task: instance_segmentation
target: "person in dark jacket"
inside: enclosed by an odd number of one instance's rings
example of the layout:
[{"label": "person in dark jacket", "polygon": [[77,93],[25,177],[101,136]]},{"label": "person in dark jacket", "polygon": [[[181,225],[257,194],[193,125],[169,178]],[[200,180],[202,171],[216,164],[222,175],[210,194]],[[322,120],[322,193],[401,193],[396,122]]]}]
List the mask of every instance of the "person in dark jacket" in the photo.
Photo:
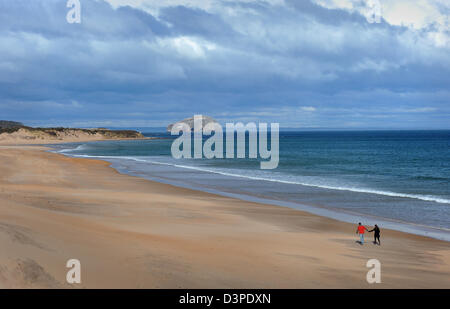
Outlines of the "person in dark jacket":
[{"label": "person in dark jacket", "polygon": [[368,231],[370,232],[374,232],[374,242],[372,243],[376,244],[381,245],[380,238],[380,228],[375,224],[374,228],[371,230]]}]

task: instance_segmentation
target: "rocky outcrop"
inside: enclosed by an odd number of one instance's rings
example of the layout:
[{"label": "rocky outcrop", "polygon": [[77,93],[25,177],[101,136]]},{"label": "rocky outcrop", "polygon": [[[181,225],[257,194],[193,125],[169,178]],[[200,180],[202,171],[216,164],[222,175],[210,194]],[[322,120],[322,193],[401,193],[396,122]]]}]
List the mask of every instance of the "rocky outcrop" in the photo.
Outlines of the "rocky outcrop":
[{"label": "rocky outcrop", "polygon": [[[188,125],[191,129],[191,131],[194,131],[194,117],[190,117],[192,118],[187,118],[172,124],[169,124],[166,131],[171,132],[172,128],[178,124],[184,123]],[[217,121],[212,118],[207,116],[200,115],[198,116],[202,117],[202,128],[203,128],[209,123],[217,123]]]}]

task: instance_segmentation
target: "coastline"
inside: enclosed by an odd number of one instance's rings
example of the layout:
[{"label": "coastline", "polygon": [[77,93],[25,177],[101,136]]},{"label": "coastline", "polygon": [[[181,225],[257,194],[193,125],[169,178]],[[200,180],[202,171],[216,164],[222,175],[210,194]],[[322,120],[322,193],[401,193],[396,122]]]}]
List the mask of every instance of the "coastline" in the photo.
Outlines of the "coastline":
[{"label": "coastline", "polygon": [[61,144],[72,143],[95,142],[104,141],[111,141],[134,140],[141,140],[158,139],[154,137],[130,138],[115,138],[111,139],[94,137],[95,138],[85,138],[79,139],[75,138],[73,139],[69,138],[59,139],[52,139],[20,140],[22,139],[16,140],[0,140],[0,146],[40,146]]},{"label": "coastline", "polygon": [[[275,196],[247,192],[241,189],[248,185],[242,181],[236,190],[228,186],[211,186],[211,180],[204,184],[194,181],[203,178],[212,180],[211,176],[215,175],[221,177],[216,179],[214,183],[238,182],[242,179],[266,183],[285,183],[291,186],[294,182],[290,182],[257,177],[220,171],[179,163],[170,163],[145,157],[124,155],[104,155],[72,154],[79,148],[90,144],[80,143],[74,143],[77,147],[62,148],[58,145],[45,145],[52,148],[52,152],[75,158],[86,158],[105,161],[109,162],[111,167],[123,174],[139,177],[149,180],[184,188],[257,203],[290,208],[348,223],[363,222],[368,225],[378,224],[387,229],[443,240],[450,242],[450,229],[418,222],[413,222],[381,215],[360,212],[334,206],[333,203],[321,204],[306,199],[296,200],[285,199]],[[294,183],[298,188],[309,188],[314,186]],[[185,180],[184,172],[179,173],[175,170],[187,172],[189,181]],[[163,171],[155,172],[161,165],[167,168]],[[318,190],[337,190],[321,186]],[[351,193],[363,193],[352,188]],[[406,198],[412,198],[399,193],[397,195]],[[364,191],[363,194],[375,194],[369,191]],[[385,201],[386,206],[393,201]],[[192,171],[197,173],[193,179]],[[273,188],[266,187],[269,191]],[[249,183],[250,187],[254,185]],[[337,191],[346,191],[342,189]],[[335,201],[339,200],[337,196]]]},{"label": "coastline", "polygon": [[276,199],[271,199],[263,197],[259,197],[246,194],[232,193],[226,191],[197,186],[189,185],[171,180],[164,179],[157,177],[144,176],[118,167],[114,162],[115,161],[108,158],[101,158],[85,156],[74,156],[65,153],[63,154],[70,157],[87,158],[104,161],[110,163],[110,166],[122,174],[143,178],[151,181],[191,190],[204,192],[240,200],[250,202],[288,208],[305,212],[310,214],[328,218],[342,222],[351,223],[360,222],[364,222],[369,225],[377,224],[383,226],[384,229],[388,229],[410,234],[427,237],[439,240],[450,242],[450,230],[426,225],[408,222],[377,216],[353,212],[347,210],[305,203],[292,202]]},{"label": "coastline", "polygon": [[[72,158],[49,152],[42,146],[0,146],[0,158],[8,165],[0,167],[0,199],[1,203],[0,242],[5,250],[1,254],[0,287],[72,287],[65,283],[65,262],[72,257],[80,259],[83,269],[82,287],[209,288],[262,288],[266,287],[305,288],[450,288],[450,250],[448,242],[386,229],[382,230],[382,247],[370,243],[372,234],[365,235],[367,243],[363,246],[356,244],[355,225],[288,208],[251,202],[173,186],[122,174],[110,167],[108,162],[90,159]],[[382,284],[373,286],[366,283],[366,261],[372,258],[379,259],[383,267]]]}]

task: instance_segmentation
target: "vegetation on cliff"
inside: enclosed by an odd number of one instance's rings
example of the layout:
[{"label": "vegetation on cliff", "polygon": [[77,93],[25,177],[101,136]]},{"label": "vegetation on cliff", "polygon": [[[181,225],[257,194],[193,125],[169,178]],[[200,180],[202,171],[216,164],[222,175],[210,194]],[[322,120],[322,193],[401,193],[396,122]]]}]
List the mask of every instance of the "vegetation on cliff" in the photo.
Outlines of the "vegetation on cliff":
[{"label": "vegetation on cliff", "polygon": [[135,139],[144,138],[144,136],[139,132],[131,130],[111,130],[100,128],[89,129],[69,128],[60,127],[54,128],[38,128],[26,126],[18,122],[8,121],[0,121],[0,133],[1,137],[6,138],[9,136],[19,139],[34,140],[59,140],[83,138],[114,139]]}]

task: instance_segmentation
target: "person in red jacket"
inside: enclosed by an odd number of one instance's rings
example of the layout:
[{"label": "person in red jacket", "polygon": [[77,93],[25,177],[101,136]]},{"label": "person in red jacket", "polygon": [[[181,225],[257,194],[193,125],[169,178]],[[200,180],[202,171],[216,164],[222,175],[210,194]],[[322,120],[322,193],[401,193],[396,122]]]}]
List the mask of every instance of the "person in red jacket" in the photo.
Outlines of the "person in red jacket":
[{"label": "person in red jacket", "polygon": [[356,232],[356,234],[359,234],[360,238],[360,244],[363,245],[364,243],[364,235],[365,231],[368,231],[368,229],[360,223],[359,222]]}]

